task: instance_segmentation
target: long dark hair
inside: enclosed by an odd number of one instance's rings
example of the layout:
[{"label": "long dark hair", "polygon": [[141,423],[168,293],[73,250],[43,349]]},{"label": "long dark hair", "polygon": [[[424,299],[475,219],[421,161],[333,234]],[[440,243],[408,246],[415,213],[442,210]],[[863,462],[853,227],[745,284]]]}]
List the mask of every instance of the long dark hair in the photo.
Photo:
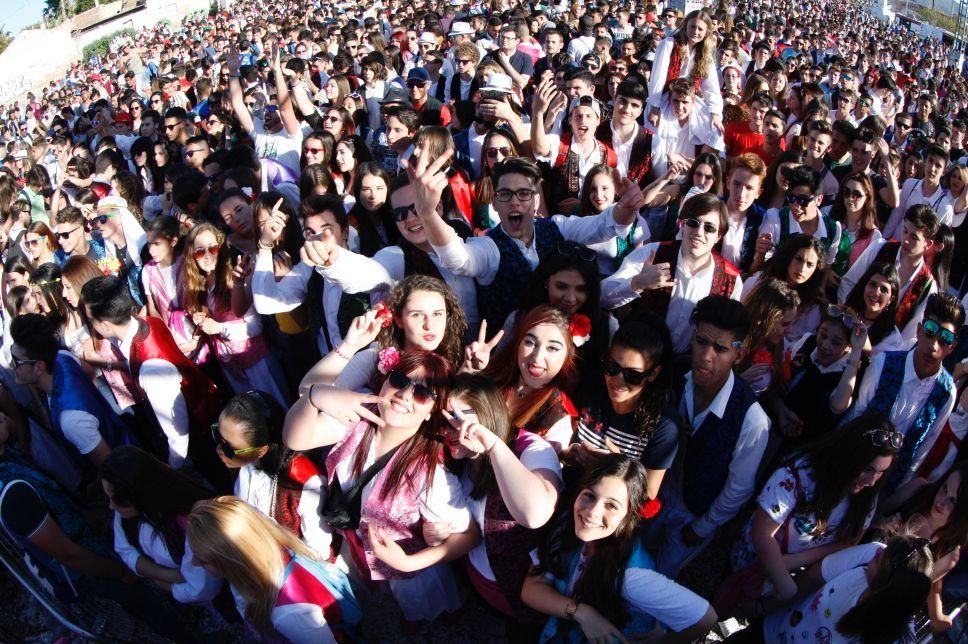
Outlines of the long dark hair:
[{"label": "long dark hair", "polygon": [[776,181],[777,174],[780,170],[781,165],[793,163],[800,166],[806,159],[804,152],[797,149],[792,149],[784,152],[768,166],[767,175],[763,183],[763,190],[756,203],[764,207],[768,207],[778,189]]},{"label": "long dark hair", "polygon": [[911,616],[926,600],[932,584],[933,557],[929,549],[911,536],[900,535],[891,538],[882,552],[876,573],[869,583],[868,593],[837,622],[836,629],[839,633],[864,644],[877,644],[904,639]]},{"label": "long dark hair", "polygon": [[291,459],[292,453],[282,442],[281,433],[285,412],[272,396],[258,391],[250,391],[238,395],[229,400],[221,412],[220,418],[231,418],[241,430],[243,439],[246,443],[245,447],[268,447],[268,452],[253,466],[273,478],[278,478],[280,484],[290,485],[285,466]]},{"label": "long dark hair", "polygon": [[[865,521],[876,501],[880,492],[896,462],[898,450],[888,442],[880,446],[874,444],[873,437],[864,433],[876,429],[883,429],[894,433],[894,427],[886,417],[876,412],[866,412],[855,419],[834,430],[819,437],[788,458],[785,464],[789,467],[804,456],[812,472],[814,487],[812,498],[805,500],[801,511],[813,513],[816,522],[811,534],[820,535],[825,532],[831,513],[844,498],[848,498],[848,510],[837,528],[836,540],[851,543],[857,542],[865,530]],[[850,494],[850,486],[874,458],[888,456],[894,459],[889,470],[885,471],[876,483],[855,494]]]},{"label": "long dark hair", "polygon": [[101,466],[100,478],[113,486],[112,499],[115,504],[136,509],[138,516],[120,520],[123,530],[130,544],[139,549],[138,531],[141,521],[147,523],[161,534],[173,559],[177,562],[184,547],[176,521],[180,517],[187,516],[197,501],[213,497],[213,493],[182,472],[173,469],[150,454],[135,446],[123,446],[113,450]]},{"label": "long dark hair", "polygon": [[852,308],[862,315],[866,309],[864,294],[867,284],[875,274],[885,278],[891,286],[892,292],[892,300],[868,329],[868,333],[872,346],[877,344],[892,333],[896,327],[896,312],[899,305],[900,278],[896,266],[890,262],[881,262],[871,265],[847,296],[845,304]]},{"label": "long dark hair", "polygon": [[936,282],[939,292],[946,292],[949,284],[949,278],[955,247],[955,237],[953,229],[948,224],[940,224],[933,240],[936,246],[941,245],[941,249],[934,254],[930,263],[932,274]]},{"label": "long dark hair", "polygon": [[[379,164],[375,162],[365,162],[358,165],[354,177],[352,189],[352,194],[357,201],[348,214],[351,221],[355,226],[360,236],[360,254],[370,257],[386,245],[379,236],[374,220],[379,221],[383,227],[390,245],[395,244],[400,238],[400,234],[392,215],[391,192],[391,178],[388,172]],[[386,201],[378,211],[371,213],[363,207],[360,197],[363,179],[368,176],[376,176],[383,180],[387,187]]]},{"label": "long dark hair", "polygon": [[826,252],[821,241],[814,237],[801,233],[790,236],[781,243],[774,254],[764,267],[763,272],[763,278],[772,277],[786,282],[788,278],[788,268],[798,252],[805,249],[812,249],[817,256],[817,264],[814,272],[808,280],[802,284],[795,286],[790,286],[799,294],[801,308],[806,309],[815,304],[822,305],[826,303],[823,288],[826,276]]},{"label": "long dark hair", "polygon": [[835,220],[846,226],[847,212],[845,202],[845,195],[846,185],[848,181],[860,184],[865,196],[865,201],[862,211],[858,239],[863,239],[869,236],[878,226],[874,188],[869,178],[864,173],[850,173],[841,182],[841,188],[831,208],[830,216]]},{"label": "long dark hair", "polygon": [[964,546],[968,545],[968,460],[963,460],[954,464],[936,483],[924,487],[916,493],[908,503],[902,509],[902,516],[908,517],[916,513],[926,516],[930,513],[937,493],[951,474],[957,472],[961,478],[957,492],[957,500],[946,524],[935,532],[932,549],[936,556],[943,556],[959,545]]},{"label": "long dark hair", "polygon": [[582,575],[574,587],[573,600],[590,605],[616,627],[621,628],[628,619],[622,598],[625,568],[639,537],[636,530],[641,520],[639,510],[647,500],[647,478],[645,468],[639,461],[620,454],[610,454],[601,457],[582,477],[580,484],[563,505],[553,522],[547,541],[538,549],[538,562],[534,570],[534,574],[549,573],[560,580],[570,577],[570,564],[577,550],[583,546],[575,534],[574,507],[580,494],[606,477],[617,477],[626,484],[629,502],[627,514],[613,534],[598,541]]},{"label": "long dark hair", "polygon": [[640,437],[654,430],[658,425],[666,408],[671,401],[672,389],[672,369],[673,353],[671,337],[665,321],[652,313],[644,312],[634,318],[625,320],[613,337],[611,347],[621,346],[637,352],[647,359],[656,373],[654,379],[646,384],[640,395],[635,411],[635,419]]},{"label": "long dark hair", "polygon": [[[408,374],[415,371],[422,371],[424,382],[437,394],[430,417],[421,425],[417,432],[400,447],[399,454],[388,467],[388,472],[381,491],[384,495],[399,489],[404,483],[410,490],[429,489],[432,484],[437,464],[441,462],[439,437],[443,432],[443,423],[447,423],[440,411],[446,407],[449,388],[453,372],[452,363],[442,356],[423,350],[404,351],[394,370]],[[370,446],[379,430],[371,424],[367,428],[355,453],[352,457],[351,471],[354,478],[363,472]],[[409,475],[411,468],[418,480]],[[418,479],[422,474],[423,480]]]}]

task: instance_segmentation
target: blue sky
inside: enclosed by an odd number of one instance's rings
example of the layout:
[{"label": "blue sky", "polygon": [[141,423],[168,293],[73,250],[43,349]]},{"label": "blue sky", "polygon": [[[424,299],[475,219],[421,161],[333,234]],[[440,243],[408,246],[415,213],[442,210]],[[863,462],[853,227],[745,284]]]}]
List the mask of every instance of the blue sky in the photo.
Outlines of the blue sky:
[{"label": "blue sky", "polygon": [[4,0],[0,5],[0,26],[14,34],[18,33],[22,28],[40,21],[45,5],[44,0]]}]

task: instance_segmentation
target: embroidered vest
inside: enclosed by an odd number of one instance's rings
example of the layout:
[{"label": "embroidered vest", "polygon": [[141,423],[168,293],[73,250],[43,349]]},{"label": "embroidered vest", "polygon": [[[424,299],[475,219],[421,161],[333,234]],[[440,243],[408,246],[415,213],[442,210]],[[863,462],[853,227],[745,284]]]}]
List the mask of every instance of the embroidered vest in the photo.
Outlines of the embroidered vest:
[{"label": "embroidered vest", "polygon": [[297,554],[292,555],[284,571],[275,603],[274,609],[299,604],[310,604],[319,606],[322,610],[326,625],[330,628],[337,642],[358,641],[351,628],[362,620],[362,609],[356,599],[348,578],[345,573],[333,565],[312,560]]},{"label": "embroidered vest", "polygon": [[[380,472],[371,480],[372,490],[361,507],[359,528],[351,533],[340,531],[351,542],[356,541],[362,549],[364,560],[356,563],[363,569],[369,570],[371,580],[412,578],[417,573],[403,573],[388,566],[374,556],[369,541],[368,525],[372,523],[383,527],[392,539],[398,543],[407,554],[417,552],[426,546],[422,536],[419,496],[424,492],[419,485],[425,476],[414,467],[407,471],[404,481],[415,481],[415,486],[404,483],[391,493],[384,494],[386,477],[405,450],[399,449]],[[354,458],[368,426],[366,422],[361,422],[348,429],[344,439],[332,449],[325,462],[330,485],[332,486],[339,462]]]},{"label": "embroidered vest", "polygon": [[[952,377],[946,369],[942,368],[937,377],[931,392],[910,428],[904,434],[904,440],[887,486],[888,493],[892,492],[911,475],[914,457],[926,438],[929,431],[954,391],[954,385]],[[908,352],[903,351],[886,352],[880,378],[867,409],[879,412],[890,419],[902,386]]]},{"label": "embroidered vest", "polygon": [[286,466],[286,472],[280,476],[275,487],[275,498],[273,519],[298,537],[302,537],[301,528],[301,519],[298,510],[303,488],[306,482],[319,473],[314,463],[305,455],[298,454],[293,456]]},{"label": "embroidered vest", "polygon": [[[685,503],[690,512],[697,516],[705,514],[721,492],[727,480],[730,457],[737,443],[748,410],[756,401],[756,395],[747,383],[739,377],[734,377],[732,390],[721,419],[711,412],[707,414],[702,424],[689,439],[686,447],[683,477],[683,495]],[[751,477],[756,473],[750,472]]]},{"label": "embroidered vest", "polygon": [[[501,328],[508,315],[517,308],[518,300],[533,272],[531,265],[515,241],[506,234],[499,225],[487,231],[487,236],[493,240],[499,249],[501,258],[497,273],[491,284],[484,286],[477,284],[478,301],[482,319],[487,320],[489,328]],[[559,241],[565,240],[554,220],[537,217],[534,221],[534,245],[540,258]]]},{"label": "embroidered vest", "polygon": [[[549,171],[548,182],[548,189],[549,203],[556,203],[562,199],[570,197],[577,198],[581,189],[581,177],[579,171],[579,154],[572,150],[572,136],[569,132],[560,137],[557,156]],[[608,145],[596,139],[600,157],[605,164],[614,169],[617,165],[617,157],[613,149]]]},{"label": "embroidered vest", "polygon": [[[663,91],[666,92],[671,82],[679,78],[681,74],[683,61],[680,51],[681,47],[675,43],[671,49],[670,59],[666,78],[663,87]],[[694,79],[693,82],[696,96],[701,98],[703,95],[701,89],[701,79]]]},{"label": "embroidered vest", "polygon": [[[835,235],[836,229],[836,222],[828,215],[820,212],[820,216],[825,228],[826,236],[820,239],[824,245],[825,250],[829,251]],[[784,207],[780,209],[778,216],[780,225],[780,240],[776,243],[779,245],[784,240],[788,238],[791,234],[790,216],[791,216],[789,207]]]},{"label": "embroidered vest", "polygon": [[[128,431],[124,423],[113,410],[72,355],[62,352],[58,352],[52,372],[52,390],[49,398],[50,406],[50,419],[53,426],[60,435],[64,435],[60,417],[63,411],[82,411],[95,417],[98,422],[98,431],[106,444],[113,449],[125,445],[138,445],[139,443]],[[75,453],[76,448],[68,442]]]},{"label": "embroidered vest", "polygon": [[[901,332],[912,319],[919,305],[929,294],[933,279],[932,275],[926,261],[922,261],[920,268],[898,305],[895,320],[896,325]],[[882,245],[875,256],[874,263],[883,262],[898,264],[898,253],[902,242],[892,240]]]},{"label": "embroidered vest", "polygon": [[[555,617],[550,617],[541,634],[539,642],[543,644],[550,642],[557,644],[577,644],[588,641],[581,629],[575,622]],[[655,628],[655,620],[652,616],[640,611],[632,610],[632,606],[628,606],[629,619],[622,629],[623,634],[630,635],[647,633]],[[625,570],[632,568],[655,570],[655,565],[653,560],[642,544],[641,539],[636,541]],[[567,594],[568,581],[574,576],[580,561],[580,549],[573,554],[569,566],[567,579],[556,578],[553,582],[558,593]],[[619,597],[618,601],[626,601]]]},{"label": "embroidered vest", "polygon": [[[640,126],[631,147],[626,177],[644,187],[650,177],[652,154],[652,132]],[[610,120],[602,123],[597,132],[596,138],[606,144],[614,150],[613,134]],[[616,164],[618,159],[616,154]]]},{"label": "embroidered vest", "polygon": [[157,358],[169,362],[175,366],[181,377],[180,386],[190,413],[191,433],[202,432],[207,433],[212,422],[217,419],[221,408],[221,400],[215,384],[179,350],[170,332],[163,322],[154,317],[138,318],[139,328],[132,343],[129,358],[129,366],[136,383],[138,383],[140,369],[146,361]]},{"label": "embroidered vest", "polygon": [[[709,294],[731,296],[739,273],[737,268],[718,254],[714,252],[712,256],[714,262],[712,283]],[[634,314],[643,311],[650,311],[665,318],[671,300],[672,286],[660,289],[651,289],[643,291],[638,299],[633,302],[629,310]],[[653,264],[670,263],[670,274],[675,276],[681,241],[660,242],[653,259]]]},{"label": "embroidered vest", "polygon": [[[521,592],[523,584],[531,565],[529,553],[539,545],[544,530],[527,528],[517,523],[513,518],[500,494],[489,494],[485,500],[483,538],[488,558],[496,583],[502,594],[513,609],[515,617],[522,623],[541,623],[546,618],[521,602]],[[531,433],[519,429],[513,448],[515,455],[519,457],[535,439]]]}]

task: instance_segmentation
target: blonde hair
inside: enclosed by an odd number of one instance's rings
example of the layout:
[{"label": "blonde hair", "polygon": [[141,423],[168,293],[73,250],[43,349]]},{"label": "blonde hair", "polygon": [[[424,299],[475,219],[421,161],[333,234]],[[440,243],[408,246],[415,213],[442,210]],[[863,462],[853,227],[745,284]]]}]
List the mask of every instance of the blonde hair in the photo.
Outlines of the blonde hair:
[{"label": "blonde hair", "polygon": [[716,49],[716,35],[711,14],[705,9],[694,10],[687,15],[674,35],[674,44],[678,50],[681,61],[685,61],[687,56],[688,39],[687,32],[689,22],[695,19],[704,22],[707,29],[704,39],[695,45],[694,50],[696,54],[691,75],[692,81],[702,81],[707,77],[711,70]]},{"label": "blonde hair", "polygon": [[234,496],[223,496],[197,502],[187,519],[186,536],[195,557],[209,565],[228,581],[245,602],[245,618],[263,633],[269,630],[271,610],[275,604],[286,563],[283,554],[284,548],[311,560],[318,560],[318,556],[302,541],[251,506]]}]

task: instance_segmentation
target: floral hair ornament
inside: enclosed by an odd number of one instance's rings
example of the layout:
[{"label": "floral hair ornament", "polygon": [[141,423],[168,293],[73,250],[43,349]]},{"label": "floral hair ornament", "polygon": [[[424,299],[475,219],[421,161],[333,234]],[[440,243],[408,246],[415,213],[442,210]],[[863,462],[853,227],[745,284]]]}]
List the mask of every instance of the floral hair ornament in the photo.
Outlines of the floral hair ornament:
[{"label": "floral hair ornament", "polygon": [[576,347],[580,347],[590,340],[591,326],[591,322],[588,316],[579,313],[572,316],[569,327],[569,331],[572,337],[573,342]]},{"label": "floral hair ornament", "polygon": [[393,314],[389,307],[385,302],[381,301],[374,306],[373,309],[376,313],[376,317],[380,322],[381,328],[387,328],[392,325]]},{"label": "floral hair ornament", "polygon": [[381,349],[378,354],[378,361],[377,366],[380,373],[386,375],[395,368],[400,361],[401,356],[399,350],[394,347],[386,347],[388,348]]},{"label": "floral hair ornament", "polygon": [[239,189],[245,196],[247,200],[251,202],[253,199],[253,189],[248,186],[244,186]]},{"label": "floral hair ornament", "polygon": [[656,516],[661,511],[662,503],[657,499],[650,499],[642,505],[638,513],[642,519],[650,519]]}]

